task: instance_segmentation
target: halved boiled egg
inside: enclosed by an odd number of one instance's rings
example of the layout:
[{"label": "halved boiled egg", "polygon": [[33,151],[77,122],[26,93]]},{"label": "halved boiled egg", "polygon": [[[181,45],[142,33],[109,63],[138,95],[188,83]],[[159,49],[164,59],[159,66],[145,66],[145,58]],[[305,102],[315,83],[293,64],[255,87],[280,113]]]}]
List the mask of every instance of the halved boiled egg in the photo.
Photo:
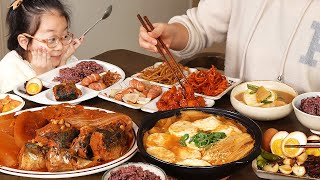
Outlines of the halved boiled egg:
[{"label": "halved boiled egg", "polygon": [[287,145],[306,145],[307,141],[307,136],[303,133],[299,131],[295,131],[286,136],[283,140],[282,144],[281,148],[282,147],[283,154],[287,157],[294,158],[298,156],[303,152],[305,148],[288,148],[284,146]]},{"label": "halved boiled egg", "polygon": [[30,79],[26,84],[26,87],[25,87],[27,94],[32,95],[34,95],[40,93],[43,87],[42,82],[40,79],[36,78],[34,78]]},{"label": "halved boiled egg", "polygon": [[270,142],[270,148],[272,153],[282,157],[284,157],[284,155],[282,149],[282,143],[285,138],[289,133],[285,131],[280,131],[276,133],[272,138]]}]

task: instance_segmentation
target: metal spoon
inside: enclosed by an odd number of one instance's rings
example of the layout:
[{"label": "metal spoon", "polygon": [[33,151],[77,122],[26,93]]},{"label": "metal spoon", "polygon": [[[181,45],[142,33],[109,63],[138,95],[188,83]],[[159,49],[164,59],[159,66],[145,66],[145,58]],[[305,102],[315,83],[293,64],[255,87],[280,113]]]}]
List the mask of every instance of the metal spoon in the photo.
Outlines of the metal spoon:
[{"label": "metal spoon", "polygon": [[112,5],[110,5],[104,13],[102,17],[97,21],[89,28],[84,32],[82,36],[84,36],[97,24],[102,20],[103,20],[110,16],[110,15],[112,11]]}]

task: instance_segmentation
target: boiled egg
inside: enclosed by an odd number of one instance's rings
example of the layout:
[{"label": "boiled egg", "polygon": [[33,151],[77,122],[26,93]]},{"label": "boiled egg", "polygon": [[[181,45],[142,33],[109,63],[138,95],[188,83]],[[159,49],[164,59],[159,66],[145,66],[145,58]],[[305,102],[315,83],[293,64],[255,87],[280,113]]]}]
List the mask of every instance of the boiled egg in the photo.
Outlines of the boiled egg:
[{"label": "boiled egg", "polygon": [[284,139],[289,133],[285,131],[280,131],[276,133],[271,139],[270,144],[270,148],[272,153],[282,157],[284,157],[282,149],[282,143]]},{"label": "boiled egg", "polygon": [[284,146],[287,145],[306,145],[307,141],[307,137],[304,133],[297,131],[296,131],[287,135],[283,140],[281,148],[282,148],[283,154],[287,157],[294,158],[300,155],[306,149],[304,148],[288,148]]},{"label": "boiled egg", "polygon": [[26,84],[26,87],[25,87],[27,94],[32,95],[34,95],[40,93],[43,87],[42,82],[40,79],[36,78],[34,78],[30,79]]},{"label": "boiled egg", "polygon": [[[306,150],[306,154],[309,155],[320,156],[320,148],[307,148]],[[312,135],[308,137],[307,140],[320,140],[320,137],[316,135]]]}]

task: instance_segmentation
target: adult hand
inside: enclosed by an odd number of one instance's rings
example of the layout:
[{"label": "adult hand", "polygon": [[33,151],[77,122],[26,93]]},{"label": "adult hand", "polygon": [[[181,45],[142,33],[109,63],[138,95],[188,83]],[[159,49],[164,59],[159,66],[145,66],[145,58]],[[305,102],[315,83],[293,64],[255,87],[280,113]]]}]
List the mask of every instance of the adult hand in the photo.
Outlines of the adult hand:
[{"label": "adult hand", "polygon": [[158,52],[156,46],[158,42],[157,43],[157,38],[161,38],[165,45],[166,45],[169,49],[173,39],[169,31],[168,30],[168,24],[164,23],[155,23],[154,25],[153,23],[154,29],[152,32],[147,32],[147,30],[142,26],[140,27],[139,38],[139,43],[141,47],[151,52]]},{"label": "adult hand", "polygon": [[66,51],[62,57],[59,65],[58,66],[58,67],[66,64],[67,60],[72,56],[82,43],[84,41],[84,37],[83,36],[78,39],[77,38],[73,39],[71,43],[68,46]]},{"label": "adult hand", "polygon": [[38,75],[42,74],[51,70],[54,68],[51,61],[50,60],[50,56],[47,51],[47,50],[43,48],[39,48],[37,49],[31,50],[32,57],[30,63],[32,68],[36,73]]}]

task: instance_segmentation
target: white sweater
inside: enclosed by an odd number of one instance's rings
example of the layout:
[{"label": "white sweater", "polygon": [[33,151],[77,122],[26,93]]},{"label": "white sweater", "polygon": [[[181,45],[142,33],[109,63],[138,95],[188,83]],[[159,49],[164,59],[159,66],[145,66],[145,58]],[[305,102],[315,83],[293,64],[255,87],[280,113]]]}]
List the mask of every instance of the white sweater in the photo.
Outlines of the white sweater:
[{"label": "white sweater", "polygon": [[[28,61],[24,60],[23,59],[16,51],[12,51],[7,54],[4,57],[0,62],[0,93],[4,93],[8,92],[12,90],[17,86],[36,76],[35,72],[31,67]],[[77,60],[78,59],[73,56],[66,62],[68,63],[73,62]]]},{"label": "white sweater", "polygon": [[188,10],[186,15],[178,16],[172,18],[169,23],[177,22],[186,26],[189,32],[189,42],[185,49],[176,53],[178,56],[189,57],[200,51],[205,47],[209,47],[214,43],[226,41],[226,51],[225,72],[227,76],[240,78],[245,81],[258,80],[277,80],[280,75],[284,83],[293,86],[298,92],[309,91],[320,91],[320,0],[201,0],[198,7]]}]

